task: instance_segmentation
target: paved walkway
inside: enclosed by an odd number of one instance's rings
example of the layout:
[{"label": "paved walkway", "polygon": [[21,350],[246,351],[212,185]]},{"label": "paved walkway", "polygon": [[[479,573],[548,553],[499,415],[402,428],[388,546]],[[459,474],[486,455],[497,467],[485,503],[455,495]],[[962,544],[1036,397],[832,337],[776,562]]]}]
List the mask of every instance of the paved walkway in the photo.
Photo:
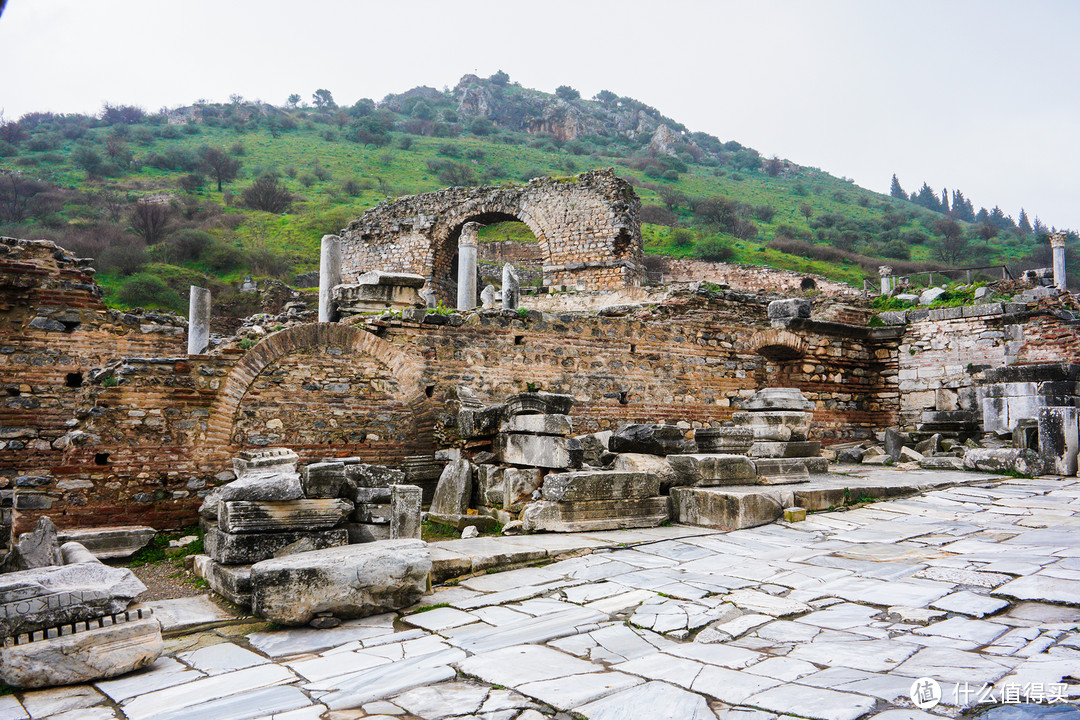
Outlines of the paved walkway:
[{"label": "paved walkway", "polygon": [[[629,547],[601,547],[590,554],[536,567],[481,575],[438,589],[412,610],[353,621],[331,630],[273,630],[240,624],[169,639],[168,652],[150,671],[111,681],[0,697],[0,718],[175,720],[182,718],[306,720],[317,718],[538,720],[582,716],[595,720],[710,720],[727,717],[760,720],[783,716],[844,720],[864,716],[895,720],[956,716],[962,707],[989,702],[1045,701],[1080,697],[1080,485],[1075,478],[1015,480],[944,489],[847,511],[813,514],[808,521],[722,533],[677,527],[617,533]],[[909,693],[920,678],[936,680],[942,698],[926,711],[915,709]],[[920,681],[918,699],[930,697],[935,685]],[[601,533],[595,545],[610,545]]]}]

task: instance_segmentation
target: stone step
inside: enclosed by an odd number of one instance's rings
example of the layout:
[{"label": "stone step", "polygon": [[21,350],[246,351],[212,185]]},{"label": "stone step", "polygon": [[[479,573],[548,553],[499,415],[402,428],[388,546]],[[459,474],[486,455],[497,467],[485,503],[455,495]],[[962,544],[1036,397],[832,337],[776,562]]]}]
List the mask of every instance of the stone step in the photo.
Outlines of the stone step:
[{"label": "stone step", "polygon": [[758,474],[758,483],[769,485],[808,482],[810,472],[806,461],[810,459],[774,458],[758,458],[753,462]]},{"label": "stone step", "polygon": [[291,530],[309,530],[328,529],[338,524],[354,508],[353,503],[340,499],[305,499],[280,502],[233,501],[220,503],[218,524],[221,531],[235,533],[279,532]]},{"label": "stone step", "polygon": [[626,499],[567,502],[538,501],[527,506],[522,516],[525,531],[573,532],[647,527],[655,527],[669,518],[668,497],[652,497],[640,499]]},{"label": "stone step", "polygon": [[780,410],[770,411],[740,412],[733,413],[732,421],[736,426],[749,428],[753,431],[755,441],[776,441],[805,440],[810,429],[812,414],[807,412]]},{"label": "stone step", "polygon": [[195,573],[206,581],[215,592],[236,605],[243,608],[249,608],[251,604],[251,565],[224,565],[215,561],[207,555],[195,556],[194,565]]},{"label": "stone step", "polygon": [[660,477],[652,473],[616,471],[576,471],[574,472],[550,474],[544,477],[541,489],[543,499],[556,502],[576,502],[597,500],[647,498],[659,495]]},{"label": "stone step", "polygon": [[786,442],[766,441],[755,441],[746,454],[755,458],[810,458],[819,456],[821,451],[821,441],[790,441]]},{"label": "stone step", "polygon": [[310,541],[311,549],[320,549],[348,544],[349,540],[348,532],[344,529],[336,529],[320,531],[295,531],[264,533],[229,533],[213,528],[204,535],[205,550],[215,561],[226,564],[250,564],[274,557],[279,551],[294,543],[304,540]]},{"label": "stone step", "polygon": [[702,454],[686,454],[668,455],[667,460],[678,478],[677,484],[699,486],[734,485],[752,483],[757,474],[753,462],[744,455],[718,454]]}]

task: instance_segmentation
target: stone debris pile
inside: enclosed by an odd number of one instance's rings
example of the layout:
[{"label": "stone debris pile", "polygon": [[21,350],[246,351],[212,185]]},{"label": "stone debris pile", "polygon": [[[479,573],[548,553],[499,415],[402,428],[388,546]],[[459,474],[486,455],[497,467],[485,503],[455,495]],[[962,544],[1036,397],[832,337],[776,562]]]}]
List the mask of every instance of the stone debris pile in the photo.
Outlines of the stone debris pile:
[{"label": "stone debris pile", "polygon": [[33,547],[35,551],[20,554],[26,569],[0,575],[0,634],[4,642],[0,654],[0,677],[9,685],[26,688],[45,687],[91,681],[121,675],[153,664],[164,650],[160,626],[151,609],[133,602],[146,588],[129,569],[106,566],[77,541],[56,545],[56,529],[48,518],[40,518],[34,531],[23,535],[19,544],[24,550]]},{"label": "stone debris pile", "polygon": [[815,407],[797,388],[764,388],[742,404],[741,411],[733,414],[732,421],[736,426],[753,430],[754,440],[747,454],[755,458],[754,467],[763,484],[770,484],[807,481],[810,473],[827,473],[828,461],[820,457],[821,442],[808,440],[813,415],[810,411]]},{"label": "stone debris pile", "polygon": [[332,302],[339,317],[344,320],[354,316],[375,313],[387,310],[400,310],[426,307],[426,301],[419,293],[425,282],[425,278],[418,274],[372,271],[361,274],[353,283],[339,284],[333,287],[331,293]]}]

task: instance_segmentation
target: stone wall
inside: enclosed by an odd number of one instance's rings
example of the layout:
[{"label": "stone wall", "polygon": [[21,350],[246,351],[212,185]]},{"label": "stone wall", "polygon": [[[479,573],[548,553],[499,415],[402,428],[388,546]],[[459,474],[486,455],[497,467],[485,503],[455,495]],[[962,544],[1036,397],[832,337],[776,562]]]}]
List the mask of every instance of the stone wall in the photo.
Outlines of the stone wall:
[{"label": "stone wall", "polygon": [[452,305],[456,284],[454,264],[461,227],[469,221],[488,223],[514,219],[525,223],[535,235],[543,261],[544,284],[553,289],[611,290],[641,284],[643,278],[642,243],[639,218],[640,202],[630,185],[605,169],[563,179],[539,178],[521,186],[453,188],[382,203],[364,214],[342,231],[343,248],[342,281],[351,282],[370,269],[423,274],[439,298]]},{"label": "stone wall", "polygon": [[862,293],[849,285],[830,280],[822,276],[762,266],[733,263],[713,262],[684,258],[668,260],[668,269],[663,274],[665,282],[683,282],[704,281],[728,286],[731,290],[757,292],[773,292],[787,295],[803,293],[812,282],[812,290],[826,296],[854,298],[861,297]]}]

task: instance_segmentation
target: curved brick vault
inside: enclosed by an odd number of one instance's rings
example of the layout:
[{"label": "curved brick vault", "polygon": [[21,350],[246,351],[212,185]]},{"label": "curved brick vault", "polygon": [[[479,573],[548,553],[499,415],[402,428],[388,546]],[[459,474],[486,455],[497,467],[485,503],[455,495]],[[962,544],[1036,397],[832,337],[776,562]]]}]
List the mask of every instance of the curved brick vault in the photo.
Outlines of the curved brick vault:
[{"label": "curved brick vault", "polygon": [[349,283],[365,271],[378,270],[423,274],[439,298],[451,302],[456,285],[455,261],[461,228],[469,220],[486,224],[516,219],[526,224],[536,237],[544,258],[544,285],[557,289],[612,290],[641,284],[644,274],[639,214],[641,202],[630,185],[609,169],[588,172],[567,179],[537,178],[524,185],[492,187],[456,187],[381,203],[342,230],[343,250],[342,280]]},{"label": "curved brick vault", "polygon": [[808,343],[804,339],[788,330],[779,328],[772,328],[755,333],[748,342],[748,349],[768,359],[778,361],[792,360],[803,356],[807,353]]},{"label": "curved brick vault", "polygon": [[422,366],[399,348],[367,331],[339,323],[314,323],[289,328],[269,336],[252,348],[231,369],[211,409],[206,438],[208,448],[221,449],[230,445],[233,431],[243,402],[253,384],[262,372],[290,354],[318,347],[337,347],[348,353],[364,354],[374,359],[387,368],[398,384],[401,404],[410,407],[416,420],[430,413],[429,403],[424,387]]}]

